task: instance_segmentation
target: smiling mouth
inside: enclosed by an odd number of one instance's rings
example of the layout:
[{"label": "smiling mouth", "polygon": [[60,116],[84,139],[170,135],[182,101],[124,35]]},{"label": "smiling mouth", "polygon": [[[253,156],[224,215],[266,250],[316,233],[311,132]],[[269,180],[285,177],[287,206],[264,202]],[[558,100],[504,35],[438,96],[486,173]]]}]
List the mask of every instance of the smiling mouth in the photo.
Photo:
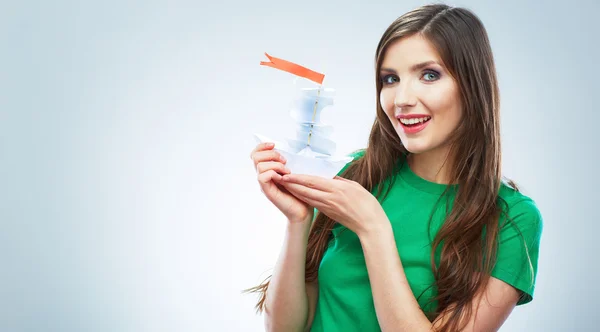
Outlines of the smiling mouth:
[{"label": "smiling mouth", "polygon": [[420,125],[425,123],[429,121],[431,118],[430,116],[425,116],[425,117],[406,119],[408,118],[400,118],[399,121],[401,124],[407,127],[412,127]]}]

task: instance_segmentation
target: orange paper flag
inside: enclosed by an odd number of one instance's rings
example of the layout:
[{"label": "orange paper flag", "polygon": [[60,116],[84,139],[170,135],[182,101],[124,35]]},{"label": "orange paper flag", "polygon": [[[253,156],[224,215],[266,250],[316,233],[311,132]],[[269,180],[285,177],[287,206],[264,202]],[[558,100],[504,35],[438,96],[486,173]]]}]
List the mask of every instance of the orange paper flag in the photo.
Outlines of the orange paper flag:
[{"label": "orange paper flag", "polygon": [[271,67],[281,70],[286,71],[297,76],[303,77],[319,84],[322,84],[324,78],[324,74],[319,73],[294,63],[285,60],[270,56],[269,54],[265,53],[265,55],[269,58],[270,62],[265,62],[261,61],[260,64]]}]

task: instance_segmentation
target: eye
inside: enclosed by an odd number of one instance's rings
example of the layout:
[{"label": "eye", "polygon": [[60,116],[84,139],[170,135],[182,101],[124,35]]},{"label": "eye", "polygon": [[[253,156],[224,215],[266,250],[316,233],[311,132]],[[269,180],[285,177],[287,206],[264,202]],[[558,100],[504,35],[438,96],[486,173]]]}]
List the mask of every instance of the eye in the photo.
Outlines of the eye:
[{"label": "eye", "polygon": [[390,85],[399,82],[399,79],[397,75],[389,74],[390,75],[386,75],[381,78],[381,81],[383,85]]},{"label": "eye", "polygon": [[431,70],[426,70],[423,74],[423,78],[427,81],[434,81],[438,79],[439,79],[440,75],[437,71]]}]

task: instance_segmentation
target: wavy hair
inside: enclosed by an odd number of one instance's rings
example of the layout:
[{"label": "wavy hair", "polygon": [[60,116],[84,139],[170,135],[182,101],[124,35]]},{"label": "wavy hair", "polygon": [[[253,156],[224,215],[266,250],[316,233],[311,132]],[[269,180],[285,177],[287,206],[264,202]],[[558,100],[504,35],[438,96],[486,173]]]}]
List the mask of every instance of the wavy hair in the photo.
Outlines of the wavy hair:
[{"label": "wavy hair", "polygon": [[[432,241],[431,262],[437,294],[430,302],[438,302],[431,312],[425,312],[430,320],[440,319],[446,309],[451,308],[438,329],[442,331],[459,331],[473,314],[470,303],[486,286],[497,255],[499,228],[498,218],[503,212],[498,196],[502,181],[499,106],[499,91],[494,60],[486,30],[476,15],[467,9],[437,4],[422,6],[404,14],[393,22],[384,33],[377,47],[375,57],[375,67],[376,97],[381,91],[380,70],[386,50],[395,41],[418,33],[434,46],[451,75],[457,80],[463,109],[463,119],[450,138],[451,147],[450,156],[459,156],[453,159],[450,181],[457,184],[453,205],[444,222]],[[363,157],[351,163],[340,176],[359,182],[366,190],[372,191],[383,181],[393,175],[399,160],[405,160],[409,153],[403,146],[398,135],[377,98],[376,116]],[[317,213],[308,238],[305,274],[306,283],[317,280],[319,266],[336,222],[322,213]],[[265,280],[262,284],[249,290],[261,293],[256,309],[262,312],[269,281]],[[383,194],[380,187],[376,194],[378,198]]]}]

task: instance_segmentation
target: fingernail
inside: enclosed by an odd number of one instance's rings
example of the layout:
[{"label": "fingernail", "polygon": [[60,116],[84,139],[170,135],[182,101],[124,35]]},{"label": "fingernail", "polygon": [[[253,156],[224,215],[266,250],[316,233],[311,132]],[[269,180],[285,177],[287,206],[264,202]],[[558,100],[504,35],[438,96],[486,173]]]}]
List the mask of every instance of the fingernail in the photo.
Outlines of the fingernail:
[{"label": "fingernail", "polygon": [[280,155],[280,160],[283,162],[287,161],[286,160],[283,155]]}]

